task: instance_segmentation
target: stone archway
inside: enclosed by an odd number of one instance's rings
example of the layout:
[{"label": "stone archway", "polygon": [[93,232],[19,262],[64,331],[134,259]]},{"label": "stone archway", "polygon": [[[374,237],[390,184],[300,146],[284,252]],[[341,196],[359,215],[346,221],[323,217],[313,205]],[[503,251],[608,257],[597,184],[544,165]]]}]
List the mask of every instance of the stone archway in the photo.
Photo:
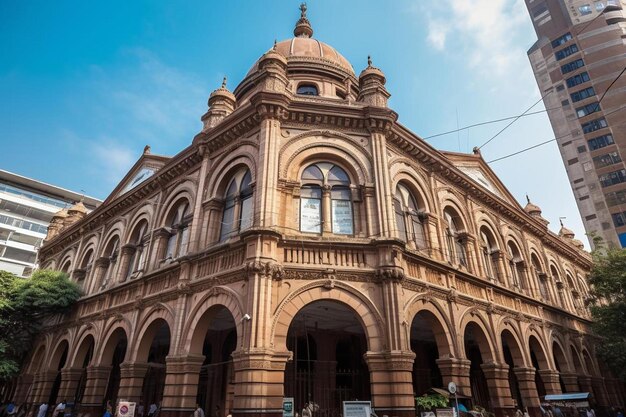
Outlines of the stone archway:
[{"label": "stone archway", "polygon": [[[67,340],[62,340],[56,347],[49,363],[48,370],[48,377],[46,382],[52,382],[49,389],[48,404],[55,404],[61,400],[65,400],[65,398],[58,399],[62,380],[62,374],[61,370],[65,367],[69,351],[69,344]],[[45,384],[41,393],[45,395],[46,389]]]},{"label": "stone archway", "polygon": [[135,380],[139,380],[143,373],[141,385],[141,391],[137,392],[137,385],[126,385],[125,396],[139,400],[139,404],[143,404],[146,410],[153,404],[159,406],[162,402],[166,378],[166,358],[169,353],[171,337],[170,328],[168,322],[162,318],[157,318],[148,325],[138,345],[135,357],[135,362],[126,364],[125,369],[129,371],[127,378],[128,382]]},{"label": "stone archway", "polygon": [[64,370],[62,391],[63,396],[74,403],[74,408],[79,409],[79,405],[83,402],[87,379],[87,369],[93,357],[95,345],[95,340],[92,334],[87,334],[78,344],[70,364],[70,368]]},{"label": "stone archway", "polygon": [[556,368],[559,373],[559,381],[561,388],[562,392],[566,393],[571,392],[577,392],[578,388],[577,377],[572,378],[570,374],[569,375],[570,369],[569,363],[563,350],[560,344],[554,339],[552,347],[553,351],[553,357]]},{"label": "stone archway", "polygon": [[[100,362],[101,374],[106,374],[106,378],[104,396],[98,399],[96,391],[94,399],[92,396],[92,403],[97,404],[101,401],[103,406],[108,400],[112,405],[116,403],[118,396],[121,380],[121,366],[125,359],[127,354],[128,341],[126,333],[120,326],[112,332],[105,345],[102,354]],[[101,378],[104,375],[97,375]]]},{"label": "stone archway", "polygon": [[[419,396],[425,394],[433,387],[440,388],[444,386],[444,377],[439,363],[449,361],[451,354],[451,344],[449,340],[449,333],[440,320],[434,313],[428,310],[421,310],[414,317],[411,323],[409,337],[409,341],[411,349],[416,355],[412,374],[414,395]],[[450,376],[446,371],[446,381]],[[444,372],[447,368],[448,367],[444,367]]]},{"label": "stone archway", "polygon": [[532,367],[535,369],[535,384],[537,393],[540,398],[549,393],[552,394],[560,393],[560,386],[557,392],[558,380],[555,385],[555,376],[559,377],[555,372],[551,370],[550,364],[548,358],[542,345],[535,335],[531,335],[528,340],[528,345]]},{"label": "stone archway", "polygon": [[235,320],[229,309],[222,305],[214,305],[205,311],[198,321],[192,335],[189,350],[190,357],[203,357],[198,374],[197,392],[195,400],[204,409],[206,414],[215,417],[222,417],[230,414],[233,407],[234,393],[234,376],[233,361],[231,356],[237,347],[237,333]]},{"label": "stone archway", "polygon": [[344,303],[332,300],[318,300],[310,303],[299,310],[291,322],[287,334],[287,348],[293,353],[293,360],[288,363],[285,369],[284,382],[285,397],[294,397],[296,410],[302,410],[306,402],[312,401],[319,406],[318,414],[331,416],[340,415],[342,401],[359,399],[366,400],[371,399],[369,370],[364,357],[367,350],[367,337],[364,329],[354,310]]},{"label": "stone archway", "polygon": [[471,394],[474,404],[485,408],[494,411],[496,407],[494,396],[489,387],[486,373],[483,365],[490,365],[494,363],[494,355],[490,348],[491,344],[486,333],[477,322],[471,321],[465,326],[463,336],[465,353],[466,357],[470,362],[470,378]]}]

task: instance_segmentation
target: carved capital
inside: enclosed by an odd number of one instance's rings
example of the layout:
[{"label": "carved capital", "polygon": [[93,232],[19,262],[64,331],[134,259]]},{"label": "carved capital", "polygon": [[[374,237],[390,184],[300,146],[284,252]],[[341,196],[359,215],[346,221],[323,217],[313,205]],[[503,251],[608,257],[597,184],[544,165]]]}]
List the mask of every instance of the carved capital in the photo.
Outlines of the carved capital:
[{"label": "carved capital", "polygon": [[284,275],[284,270],[283,266],[274,261],[269,261],[253,260],[245,263],[245,269],[248,275],[258,274],[264,276],[269,277],[276,280],[281,280]]},{"label": "carved capital", "polygon": [[382,281],[386,281],[401,282],[404,280],[405,276],[404,270],[400,267],[390,266],[386,266],[378,269],[376,273],[378,278]]}]

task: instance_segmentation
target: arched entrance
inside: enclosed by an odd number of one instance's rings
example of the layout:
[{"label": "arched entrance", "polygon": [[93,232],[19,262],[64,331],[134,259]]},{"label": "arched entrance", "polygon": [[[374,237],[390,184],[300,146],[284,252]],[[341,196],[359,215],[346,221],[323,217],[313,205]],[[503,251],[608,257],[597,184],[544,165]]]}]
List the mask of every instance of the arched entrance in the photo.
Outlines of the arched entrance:
[{"label": "arched entrance", "polygon": [[50,393],[48,400],[48,404],[56,404],[58,399],[58,395],[61,384],[62,378],[61,370],[66,364],[69,347],[68,342],[64,340],[60,345],[58,345],[50,363],[49,370],[58,372],[57,373],[51,388]]},{"label": "arched entrance", "polygon": [[293,354],[293,360],[286,364],[284,380],[285,396],[294,398],[296,410],[300,411],[308,400],[320,406],[317,415],[328,417],[340,416],[341,412],[342,401],[370,399],[370,384],[369,371],[363,356],[367,350],[367,338],[362,325],[353,310],[343,303],[331,300],[319,300],[308,304],[299,311],[291,322],[287,336],[287,347]]},{"label": "arched entrance", "polygon": [[524,362],[523,355],[520,347],[512,333],[508,330],[504,329],[501,334],[501,340],[505,362],[509,368],[508,373],[509,385],[511,396],[514,400],[517,408],[522,410],[530,405],[524,401],[520,388],[520,383],[514,369],[516,367],[524,367]]},{"label": "arched entrance", "polygon": [[169,352],[170,346],[170,329],[168,323],[163,319],[159,318],[152,322],[147,328],[139,347],[137,357],[137,362],[141,363],[143,362],[147,363],[148,367],[145,375],[143,381],[140,404],[144,404],[146,411],[151,404],[160,405],[162,401],[166,375],[166,358]]},{"label": "arched entrance", "polygon": [[563,378],[563,374],[568,372],[569,368],[567,360],[563,351],[558,343],[555,340],[553,343],[553,357],[557,371],[559,372],[559,382],[563,393],[572,392],[576,392],[577,389],[572,390],[567,387],[565,383]]},{"label": "arched entrance", "polygon": [[[437,362],[441,354],[445,352],[449,352],[449,348],[446,348],[447,342],[443,328],[436,317],[431,312],[423,310],[416,314],[411,324],[410,335],[410,343],[411,349],[416,355],[414,362],[412,375],[413,379],[413,390],[415,396],[420,396],[426,393],[433,387],[440,388],[444,386],[442,375]],[[441,351],[438,344],[443,344]]]},{"label": "arched entrance", "polygon": [[489,410],[493,410],[493,402],[490,396],[486,377],[482,367],[484,360],[491,357],[491,354],[487,337],[479,325],[474,322],[469,322],[465,328],[464,335],[464,345],[466,357],[471,362],[470,367],[470,381],[473,404],[483,407]]},{"label": "arched entrance", "polygon": [[206,311],[198,322],[191,342],[190,353],[195,354],[202,354],[205,358],[200,370],[196,401],[205,411],[206,415],[212,417],[223,417],[231,413],[234,394],[234,380],[233,363],[231,355],[236,348],[237,340],[236,323],[230,311],[222,305],[216,305]]},{"label": "arched entrance", "polygon": [[117,328],[111,335],[105,348],[102,360],[102,365],[106,366],[110,364],[111,368],[103,401],[103,406],[108,401],[114,405],[117,401],[121,376],[120,365],[124,362],[127,349],[127,338],[126,334],[122,328]]},{"label": "arched entrance", "polygon": [[82,368],[82,372],[77,383],[75,390],[70,394],[73,394],[74,403],[78,406],[78,404],[82,403],[86,385],[87,377],[87,368],[89,365],[93,356],[95,342],[92,335],[87,335],[82,341],[75,357],[73,367]]},{"label": "arched entrance", "polygon": [[538,395],[540,398],[544,397],[547,393],[546,386],[541,375],[540,370],[549,370],[549,365],[545,353],[539,342],[535,336],[530,336],[529,341],[529,345],[530,357],[532,365],[535,369],[535,383]]}]

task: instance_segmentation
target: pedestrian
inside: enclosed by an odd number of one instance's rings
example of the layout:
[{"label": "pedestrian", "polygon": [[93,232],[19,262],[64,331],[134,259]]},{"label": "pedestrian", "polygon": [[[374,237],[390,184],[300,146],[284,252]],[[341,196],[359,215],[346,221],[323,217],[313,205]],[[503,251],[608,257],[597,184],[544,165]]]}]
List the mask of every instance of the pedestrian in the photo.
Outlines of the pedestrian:
[{"label": "pedestrian", "polygon": [[66,400],[64,399],[63,401],[58,404],[55,408],[53,413],[53,417],[62,417],[64,413],[64,411],[66,407]]},{"label": "pedestrian", "polygon": [[524,416],[523,412],[519,409],[517,409],[515,413],[515,417],[524,417]]},{"label": "pedestrian", "polygon": [[112,417],[112,408],[108,403],[107,405],[103,417]]},{"label": "pedestrian", "polygon": [[310,404],[307,402],[305,402],[304,407],[301,414],[302,417],[313,417],[312,414],[312,412]]},{"label": "pedestrian", "polygon": [[196,404],[196,408],[193,414],[193,417],[205,417],[205,415],[204,411],[197,402]]},{"label": "pedestrian", "polygon": [[523,417],[530,417],[530,415],[529,415],[527,407],[524,410]]},{"label": "pedestrian", "polygon": [[157,404],[153,402],[150,406],[148,412],[148,417],[154,417],[154,416],[156,413],[158,408]]},{"label": "pedestrian", "polygon": [[37,417],[46,417],[46,416],[48,409],[48,404],[44,402],[39,407]]},{"label": "pedestrian", "polygon": [[17,412],[17,408],[13,402],[11,401],[7,404],[6,409],[6,415],[9,417],[13,417],[15,416]]}]

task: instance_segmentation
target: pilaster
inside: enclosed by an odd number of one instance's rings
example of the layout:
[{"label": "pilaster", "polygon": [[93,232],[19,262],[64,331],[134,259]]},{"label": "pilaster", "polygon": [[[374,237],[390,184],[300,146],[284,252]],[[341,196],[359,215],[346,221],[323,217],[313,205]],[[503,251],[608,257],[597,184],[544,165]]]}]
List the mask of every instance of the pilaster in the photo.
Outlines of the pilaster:
[{"label": "pilaster", "polygon": [[120,384],[118,398],[123,398],[127,400],[136,402],[140,400],[144,379],[149,367],[148,363],[136,362],[125,362],[120,365]]},{"label": "pilaster", "polygon": [[195,408],[200,370],[205,358],[203,355],[189,355],[185,356],[168,356],[166,359],[166,376],[162,402],[161,415],[164,417],[169,417],[188,416],[192,414]]},{"label": "pilaster", "polygon": [[517,378],[520,392],[524,405],[528,410],[531,417],[541,417],[542,415],[540,407],[540,400],[537,391],[535,380],[535,375],[536,371],[535,368],[516,367],[513,370]]},{"label": "pilaster", "polygon": [[391,352],[366,352],[365,357],[370,373],[370,377],[372,405],[379,413],[393,417],[415,417],[415,400],[413,395],[412,372],[415,353],[410,351],[393,351]]},{"label": "pilaster", "polygon": [[559,372],[554,370],[547,369],[543,369],[537,371],[541,377],[547,394],[549,395],[556,394],[561,394],[562,392],[560,381]]},{"label": "pilaster", "polygon": [[100,417],[103,412],[103,404],[109,377],[112,367],[110,366],[89,366],[86,368],[87,378],[86,376],[85,390],[81,406],[80,415],[82,417]]},{"label": "pilaster", "polygon": [[471,396],[470,375],[470,369],[471,361],[466,359],[454,358],[438,358],[436,362],[440,370],[442,377],[444,386],[447,386],[450,382],[454,382],[457,385],[458,393],[466,396]]},{"label": "pilaster", "polygon": [[490,397],[492,402],[493,410],[497,417],[501,417],[511,415],[515,412],[513,399],[511,395],[509,380],[509,367],[507,364],[491,363],[482,363],[481,367],[485,375]]},{"label": "pilaster", "polygon": [[568,393],[572,393],[579,392],[580,390],[578,380],[578,375],[571,373],[561,373],[561,378],[565,387],[566,392]]},{"label": "pilaster", "polygon": [[58,394],[58,399],[65,399],[69,401],[73,401],[75,396],[79,381],[84,372],[84,368],[65,368],[61,370],[61,382]]}]

